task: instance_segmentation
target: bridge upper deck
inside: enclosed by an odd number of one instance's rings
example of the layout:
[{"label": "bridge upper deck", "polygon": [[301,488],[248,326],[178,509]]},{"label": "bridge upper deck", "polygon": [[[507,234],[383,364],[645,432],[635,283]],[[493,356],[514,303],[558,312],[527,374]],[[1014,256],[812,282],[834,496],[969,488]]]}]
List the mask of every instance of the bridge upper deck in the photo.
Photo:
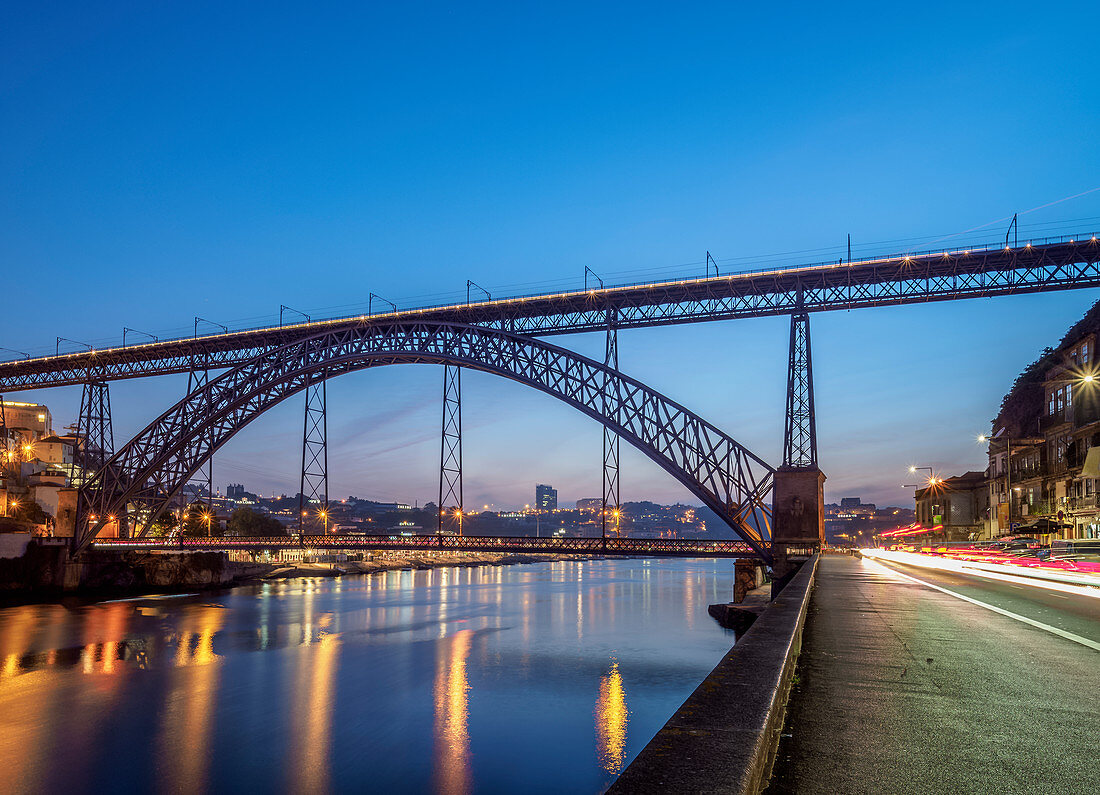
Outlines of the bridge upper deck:
[{"label": "bridge upper deck", "polygon": [[488,325],[532,336],[603,330],[608,323],[625,328],[786,314],[801,306],[811,312],[1100,286],[1100,244],[1095,236],[1050,239],[1021,247],[979,248],[935,252],[846,263],[829,263],[695,279],[674,280],[393,311],[352,317],[208,335],[0,363],[0,393],[35,388],[191,371],[197,359],[210,368],[230,367],[285,344],[326,331],[368,323],[442,322]]}]

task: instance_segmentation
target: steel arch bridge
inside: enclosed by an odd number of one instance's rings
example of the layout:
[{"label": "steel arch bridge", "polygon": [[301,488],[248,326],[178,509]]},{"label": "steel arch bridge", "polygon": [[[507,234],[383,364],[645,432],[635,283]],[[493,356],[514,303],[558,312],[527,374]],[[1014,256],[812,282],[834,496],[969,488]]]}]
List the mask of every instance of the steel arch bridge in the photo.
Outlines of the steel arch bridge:
[{"label": "steel arch bridge", "polygon": [[317,381],[376,366],[416,363],[457,365],[505,377],[552,395],[611,429],[668,472],[721,517],[762,558],[770,561],[770,494],[775,470],[718,428],[640,382],[594,360],[534,338],[492,328],[456,323],[396,321],[389,323],[362,323],[328,330],[264,352],[196,388],[130,440],[84,486],[88,507],[77,520],[76,549],[85,548],[97,535],[96,517],[124,516],[128,504],[137,500],[151,507],[142,534],[214,452],[256,417]]}]

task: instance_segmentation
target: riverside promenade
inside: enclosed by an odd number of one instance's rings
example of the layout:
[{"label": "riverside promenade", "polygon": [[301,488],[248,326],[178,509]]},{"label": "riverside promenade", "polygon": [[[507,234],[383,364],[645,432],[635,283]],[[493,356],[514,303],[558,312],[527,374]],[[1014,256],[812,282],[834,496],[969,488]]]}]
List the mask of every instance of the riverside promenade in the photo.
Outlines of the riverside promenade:
[{"label": "riverside promenade", "polygon": [[[836,554],[822,556],[810,599],[794,686],[768,793],[1100,793],[1100,695],[1100,652],[1094,647],[1100,638],[1100,600],[1041,593],[1017,586],[968,582],[917,570]],[[1077,641],[1003,613],[1010,612],[1079,637]]]}]

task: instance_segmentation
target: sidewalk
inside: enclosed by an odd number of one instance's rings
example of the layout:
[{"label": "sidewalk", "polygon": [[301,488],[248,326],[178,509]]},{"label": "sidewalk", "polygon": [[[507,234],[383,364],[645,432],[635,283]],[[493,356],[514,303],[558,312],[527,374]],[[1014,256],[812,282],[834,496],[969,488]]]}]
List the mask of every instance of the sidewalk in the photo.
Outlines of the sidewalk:
[{"label": "sidewalk", "polygon": [[816,587],[811,598],[795,686],[768,793],[1100,793],[1100,652],[907,580],[875,562],[829,554],[820,561]]}]

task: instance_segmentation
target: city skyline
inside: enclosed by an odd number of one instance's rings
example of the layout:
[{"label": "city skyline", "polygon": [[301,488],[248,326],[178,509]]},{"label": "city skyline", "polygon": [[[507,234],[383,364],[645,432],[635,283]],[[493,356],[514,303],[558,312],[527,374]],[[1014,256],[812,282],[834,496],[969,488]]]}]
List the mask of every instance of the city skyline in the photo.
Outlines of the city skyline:
[{"label": "city skyline", "polygon": [[[1021,64],[1009,53],[1044,50],[1064,34],[1057,20],[982,19],[980,41],[963,25],[943,27],[933,7],[916,16],[880,8],[856,34],[823,10],[809,10],[779,58],[763,40],[729,46],[731,33],[745,26],[785,25],[779,11],[711,8],[680,20],[643,5],[632,22],[608,11],[563,8],[558,16],[520,9],[485,27],[449,12],[411,21],[409,11],[338,10],[322,22],[273,16],[259,21],[233,9],[193,11],[172,5],[110,16],[76,8],[61,21],[27,8],[0,55],[8,79],[0,89],[0,107],[15,123],[4,133],[0,246],[18,273],[50,275],[0,316],[0,345],[18,351],[53,352],[55,335],[93,345],[120,339],[123,325],[159,336],[190,333],[194,316],[234,327],[275,322],[281,304],[316,317],[364,311],[371,292],[402,305],[464,299],[467,278],[499,296],[582,285],[586,265],[610,283],[699,271],[708,250],[725,270],[844,257],[849,233],[855,255],[930,248],[1001,235],[1018,212],[1022,239],[1060,228],[1088,231],[1100,217],[1100,194],[1087,178],[1100,164],[1090,133],[1098,107],[1074,64]],[[948,475],[982,467],[986,452],[977,443],[1016,374],[1093,305],[1097,290],[812,315],[818,426],[827,501],[857,494],[878,504],[910,504],[908,465],[928,465]],[[782,444],[787,321],[773,318],[621,332],[620,368],[703,416],[774,465]],[[472,371],[464,378],[465,484],[469,504],[526,504],[530,483],[548,480],[569,496],[599,493],[600,427],[545,395]],[[330,492],[408,499],[437,492],[441,368],[403,367],[349,375],[329,382]],[[291,400],[244,429],[215,459],[215,479],[284,490],[300,469],[301,400]],[[182,394],[186,377],[112,384],[117,441],[129,438]],[[648,460],[623,445],[622,500],[689,501],[691,496]],[[75,419],[79,388],[19,393],[49,405],[62,425]],[[553,340],[597,359],[604,343],[598,334]],[[297,55],[275,45],[290,26],[303,44]],[[1052,125],[1028,107],[1055,109],[1074,124]],[[927,61],[927,41],[936,41],[937,61]],[[1082,5],[1080,21],[1098,13]]]}]

